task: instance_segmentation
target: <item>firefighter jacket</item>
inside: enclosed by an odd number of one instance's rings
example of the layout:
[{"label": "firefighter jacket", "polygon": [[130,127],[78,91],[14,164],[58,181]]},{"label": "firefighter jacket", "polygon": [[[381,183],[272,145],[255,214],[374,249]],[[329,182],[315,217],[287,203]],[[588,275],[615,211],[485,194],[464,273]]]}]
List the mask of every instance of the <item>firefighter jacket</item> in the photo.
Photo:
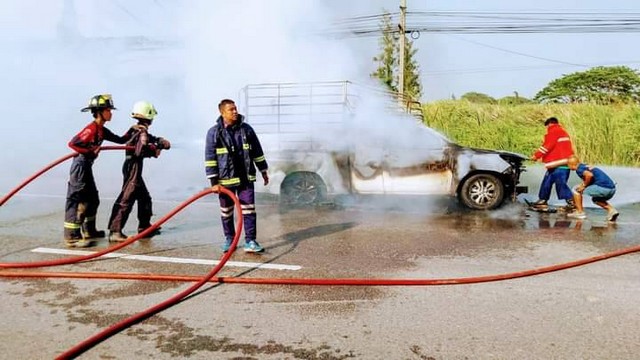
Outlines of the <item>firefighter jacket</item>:
[{"label": "firefighter jacket", "polygon": [[226,187],[235,186],[245,183],[256,181],[256,166],[262,172],[267,171],[268,167],[261,145],[255,132],[251,126],[244,122],[244,117],[238,113],[238,120],[233,126],[224,127],[222,116],[218,118],[215,125],[209,129],[206,139],[205,154],[205,170],[207,178],[211,181],[211,185],[219,184]]},{"label": "firefighter jacket", "polygon": [[116,135],[107,128],[93,121],[71,139],[68,145],[69,147],[83,156],[91,160],[95,159],[98,155],[97,151],[104,140],[105,140],[120,144],[124,144],[129,140],[131,136],[130,132],[127,132],[123,137]]},{"label": "firefighter jacket", "polygon": [[543,144],[534,152],[533,159],[536,160],[541,159],[546,168],[553,168],[567,164],[568,158],[574,154],[571,140],[568,134],[564,128],[558,124],[550,124],[545,135]]},{"label": "firefighter jacket", "polygon": [[160,150],[170,149],[168,141],[161,137],[157,137],[149,133],[144,126],[138,125],[138,128],[133,127],[129,129],[125,136],[129,138],[126,145],[130,147],[125,151],[125,161],[123,165],[123,173],[126,178],[133,169],[134,163],[138,169],[137,177],[141,177],[144,158],[148,158],[153,157],[157,158],[160,154]]}]

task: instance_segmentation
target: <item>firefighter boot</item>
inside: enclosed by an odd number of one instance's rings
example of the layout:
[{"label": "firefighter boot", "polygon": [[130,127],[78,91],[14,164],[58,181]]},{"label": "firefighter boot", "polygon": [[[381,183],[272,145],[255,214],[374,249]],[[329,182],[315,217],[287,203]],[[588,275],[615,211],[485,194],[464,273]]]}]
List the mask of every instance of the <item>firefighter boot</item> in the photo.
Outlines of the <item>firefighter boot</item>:
[{"label": "firefighter boot", "polygon": [[105,235],[105,231],[99,230],[101,231],[97,230],[96,231],[95,220],[85,220],[85,221],[82,226],[82,235],[83,235],[85,239],[100,238],[104,238],[106,234]]},{"label": "firefighter boot", "polygon": [[121,231],[110,231],[109,240],[109,242],[123,242],[127,241],[128,237]]},{"label": "firefighter boot", "polygon": [[92,246],[93,242],[91,240],[83,238],[81,233],[79,229],[68,229],[64,228],[64,241],[66,246],[70,248],[84,248]]}]

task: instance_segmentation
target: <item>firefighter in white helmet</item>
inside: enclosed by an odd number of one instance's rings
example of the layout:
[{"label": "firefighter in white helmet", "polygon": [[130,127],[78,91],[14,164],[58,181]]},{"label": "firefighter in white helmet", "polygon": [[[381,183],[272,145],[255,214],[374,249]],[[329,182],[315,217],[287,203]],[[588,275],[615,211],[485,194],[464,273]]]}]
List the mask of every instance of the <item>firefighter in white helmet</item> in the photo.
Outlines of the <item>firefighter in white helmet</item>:
[{"label": "firefighter in white helmet", "polygon": [[[155,107],[148,101],[139,101],[134,104],[131,115],[139,123],[130,130],[131,139],[126,143],[133,149],[127,150],[122,170],[123,174],[123,184],[122,189],[114,204],[108,226],[110,231],[109,242],[124,242],[128,237],[123,233],[123,229],[132,210],[134,204],[137,200],[138,234],[151,226],[152,208],[152,200],[142,176],[144,158],[159,156],[161,151],[170,149],[170,142],[164,138],[151,135],[148,130],[157,114]],[[159,234],[157,228],[149,237]]]}]

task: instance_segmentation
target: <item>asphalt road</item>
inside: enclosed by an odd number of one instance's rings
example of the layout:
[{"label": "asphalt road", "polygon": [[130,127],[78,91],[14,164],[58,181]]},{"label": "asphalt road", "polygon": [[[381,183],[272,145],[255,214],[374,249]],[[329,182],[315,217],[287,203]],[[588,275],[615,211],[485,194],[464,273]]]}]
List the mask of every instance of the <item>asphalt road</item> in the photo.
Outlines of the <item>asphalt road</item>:
[{"label": "asphalt road", "polygon": [[[85,353],[82,359],[351,359],[637,359],[640,348],[640,308],[636,305],[640,295],[640,258],[636,253],[572,269],[520,279],[469,285],[425,286],[322,286],[211,284],[181,303],[114,336]],[[262,278],[454,278],[506,273],[562,263],[637,245],[640,208],[636,205],[623,206],[618,224],[607,224],[602,211],[590,207],[586,221],[569,220],[562,214],[529,213],[517,204],[492,212],[463,212],[447,204],[426,205],[419,200],[402,199],[397,202],[352,202],[309,209],[282,209],[268,201],[259,201],[259,240],[267,250],[262,256],[236,252],[231,260],[237,265],[224,267],[219,276]],[[187,287],[189,283],[107,280],[33,279],[0,278],[1,300],[0,353],[2,358],[52,358],[117,321],[154,305]],[[219,259],[222,239],[216,202],[208,198],[191,206],[164,225],[162,235],[125,247],[120,253],[145,255],[149,258],[109,258],[76,265],[24,271],[126,272],[200,275],[208,272],[212,266],[177,262],[181,259]],[[41,253],[32,250],[62,251],[62,198],[18,197],[0,208],[1,262],[28,261],[58,258],[69,255]],[[155,202],[156,212],[163,215],[178,204],[170,202]],[[111,201],[103,200],[97,220],[105,223]],[[273,268],[256,268],[255,262],[270,264]],[[129,221],[128,229],[135,229],[135,219]],[[109,246],[104,239],[97,248]]]}]

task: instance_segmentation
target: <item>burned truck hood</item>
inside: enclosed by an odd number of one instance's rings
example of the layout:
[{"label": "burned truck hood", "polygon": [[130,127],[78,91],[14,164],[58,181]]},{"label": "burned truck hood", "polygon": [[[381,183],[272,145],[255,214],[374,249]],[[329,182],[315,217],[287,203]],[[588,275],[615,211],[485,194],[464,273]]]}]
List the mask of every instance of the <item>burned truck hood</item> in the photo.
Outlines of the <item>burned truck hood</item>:
[{"label": "burned truck hood", "polygon": [[526,156],[516,153],[505,151],[470,148],[463,147],[455,144],[450,144],[451,153],[456,155],[457,164],[456,169],[456,174],[458,179],[462,179],[467,174],[476,170],[503,173],[521,169],[523,161],[528,158]]},{"label": "burned truck hood", "polygon": [[494,154],[501,155],[504,157],[511,158],[515,160],[523,161],[528,159],[528,157],[522,154],[507,151],[497,150],[493,150],[474,148],[467,148],[475,152],[482,154]]}]

